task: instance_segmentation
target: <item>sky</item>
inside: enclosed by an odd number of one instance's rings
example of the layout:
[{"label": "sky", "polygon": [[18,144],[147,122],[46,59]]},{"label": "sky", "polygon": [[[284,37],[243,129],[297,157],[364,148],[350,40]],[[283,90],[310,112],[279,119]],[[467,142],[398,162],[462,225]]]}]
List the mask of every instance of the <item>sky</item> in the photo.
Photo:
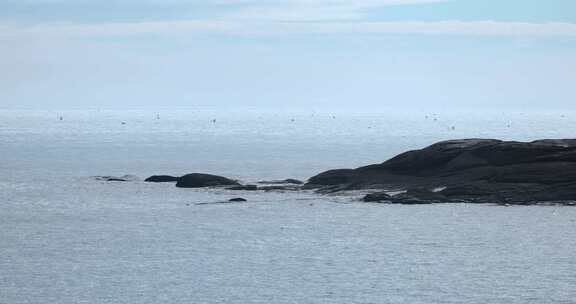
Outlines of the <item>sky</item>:
[{"label": "sky", "polygon": [[363,108],[451,108],[576,109],[576,0],[201,0],[0,0],[0,108],[193,107],[197,106],[240,107]]}]

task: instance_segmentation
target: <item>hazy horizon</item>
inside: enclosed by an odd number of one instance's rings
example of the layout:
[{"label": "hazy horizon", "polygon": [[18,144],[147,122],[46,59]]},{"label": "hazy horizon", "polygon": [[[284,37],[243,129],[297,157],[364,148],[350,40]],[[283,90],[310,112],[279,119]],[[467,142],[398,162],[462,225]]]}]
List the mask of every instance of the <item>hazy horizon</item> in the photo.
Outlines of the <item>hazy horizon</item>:
[{"label": "hazy horizon", "polygon": [[122,0],[111,3],[91,1],[51,0],[9,1],[0,2],[0,108],[174,107],[204,106],[232,107],[393,108],[533,108],[574,109],[576,96],[573,84],[576,74],[576,2],[566,0],[538,1],[422,0],[319,1],[287,0],[275,2],[234,0],[223,1],[209,0],[200,2],[183,0],[159,1]]}]

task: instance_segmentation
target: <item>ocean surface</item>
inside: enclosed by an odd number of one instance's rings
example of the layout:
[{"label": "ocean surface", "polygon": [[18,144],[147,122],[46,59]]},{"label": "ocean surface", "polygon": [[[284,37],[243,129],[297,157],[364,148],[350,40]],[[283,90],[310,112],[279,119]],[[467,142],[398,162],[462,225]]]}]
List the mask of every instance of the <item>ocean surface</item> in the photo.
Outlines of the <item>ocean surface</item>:
[{"label": "ocean surface", "polygon": [[[576,208],[531,206],[519,207],[456,204],[452,205],[398,206],[360,203],[355,195],[323,196],[309,192],[293,193],[241,193],[222,190],[176,189],[173,184],[150,184],[142,182],[113,183],[94,180],[93,175],[137,175],[141,180],[153,174],[211,173],[251,182],[268,179],[307,178],[328,169],[354,167],[381,162],[403,151],[420,148],[441,140],[472,137],[517,140],[575,137],[576,112],[432,112],[420,111],[361,113],[346,111],[227,110],[202,108],[173,110],[86,110],[46,111],[0,110],[0,304],[56,303],[61,304],[98,303],[287,303],[400,303],[509,304],[576,303]],[[209,204],[239,196],[249,199],[245,204]]]}]

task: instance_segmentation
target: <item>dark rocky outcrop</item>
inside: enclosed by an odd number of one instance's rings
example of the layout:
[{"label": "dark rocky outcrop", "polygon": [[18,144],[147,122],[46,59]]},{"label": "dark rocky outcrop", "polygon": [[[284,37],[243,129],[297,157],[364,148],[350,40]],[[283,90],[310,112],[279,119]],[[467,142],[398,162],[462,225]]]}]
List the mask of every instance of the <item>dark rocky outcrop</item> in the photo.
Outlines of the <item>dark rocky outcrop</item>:
[{"label": "dark rocky outcrop", "polygon": [[356,170],[350,169],[338,169],[334,170],[330,170],[319,174],[311,178],[307,182],[304,187],[308,189],[318,188],[322,186],[333,186],[349,184],[354,182],[358,178],[358,174]]},{"label": "dark rocky outcrop", "polygon": [[[568,201],[576,201],[576,139],[558,140],[542,140],[530,142],[518,142],[487,139],[465,139],[440,142],[423,149],[411,151],[401,154],[383,163],[352,169],[331,170],[312,177],[304,187],[308,189],[318,189],[323,192],[327,189],[345,190],[368,189],[413,189],[401,196],[392,199],[414,199],[426,201],[453,201],[521,203],[531,202]],[[447,187],[441,191],[431,191],[439,187]]]},{"label": "dark rocky outcrop", "polygon": [[227,188],[227,190],[246,191],[297,191],[301,189],[301,187],[297,185],[289,184],[279,184],[275,185],[267,185],[262,186],[252,185],[243,185],[235,186]]},{"label": "dark rocky outcrop", "polygon": [[430,190],[422,188],[417,188],[413,189],[408,189],[406,192],[395,195],[392,197],[391,202],[397,204],[413,205],[417,205],[437,203],[441,203],[446,202],[446,197],[440,193]]},{"label": "dark rocky outcrop", "polygon": [[193,174],[188,174],[179,178],[177,182],[176,186],[182,188],[198,188],[207,187],[226,186],[230,186],[241,185],[236,181],[232,180],[225,177],[215,175],[198,173],[191,173]]},{"label": "dark rocky outcrop", "polygon": [[263,181],[259,181],[258,184],[291,184],[300,185],[304,184],[304,182],[296,179],[287,179],[283,180],[279,180]]},{"label": "dark rocky outcrop", "polygon": [[399,199],[401,198],[404,199],[427,200],[428,201],[432,200],[439,201],[445,200],[447,198],[442,193],[423,188],[415,188],[411,189],[408,189],[406,192],[395,195],[394,198]]},{"label": "dark rocky outcrop", "polygon": [[227,190],[242,191],[254,191],[258,190],[258,186],[256,185],[238,185],[240,186],[235,186],[227,188]]},{"label": "dark rocky outcrop", "polygon": [[177,182],[179,178],[180,177],[176,177],[167,175],[155,175],[146,179],[145,182],[165,183],[168,182]]}]

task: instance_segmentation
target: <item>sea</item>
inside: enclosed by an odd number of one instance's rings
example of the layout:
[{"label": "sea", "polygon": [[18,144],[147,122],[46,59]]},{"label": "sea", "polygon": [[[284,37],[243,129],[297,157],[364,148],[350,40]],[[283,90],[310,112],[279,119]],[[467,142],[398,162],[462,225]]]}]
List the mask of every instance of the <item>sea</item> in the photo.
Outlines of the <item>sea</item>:
[{"label": "sea", "polygon": [[[195,108],[35,110],[0,109],[0,304],[85,304],[99,303],[146,304],[236,304],[263,303],[276,304],[382,304],[449,304],[576,304],[576,208],[557,206],[511,206],[456,204],[409,206],[362,203],[358,194],[323,195],[312,192],[237,192],[219,189],[179,189],[172,184],[144,183],[146,177],[157,174],[180,175],[194,172],[216,174],[250,183],[265,180],[292,178],[303,180],[328,169],[350,168],[382,162],[402,152],[422,148],[438,141],[459,138],[490,138],[525,141],[547,138],[575,138],[576,112],[523,110],[506,111],[452,110],[342,110]],[[128,182],[104,182],[93,177],[103,175],[120,176],[128,174],[138,178]],[[235,197],[244,197],[247,203],[219,203]]]}]

